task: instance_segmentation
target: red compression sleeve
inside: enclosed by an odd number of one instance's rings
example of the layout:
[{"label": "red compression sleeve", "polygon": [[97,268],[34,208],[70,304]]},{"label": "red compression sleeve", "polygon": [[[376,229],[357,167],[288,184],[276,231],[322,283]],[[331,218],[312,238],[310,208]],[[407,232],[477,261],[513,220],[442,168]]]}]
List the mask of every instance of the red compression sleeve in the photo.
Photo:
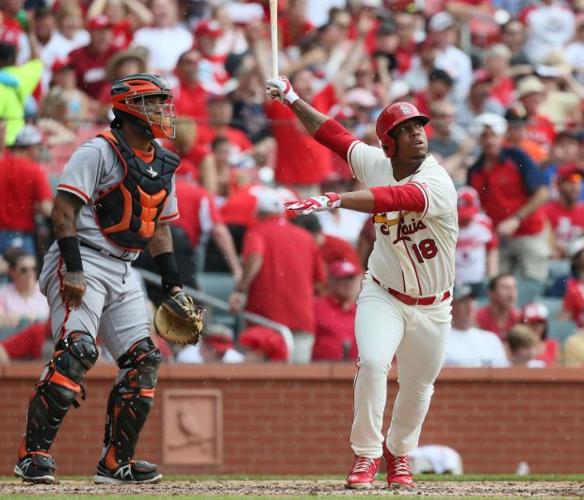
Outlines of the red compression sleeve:
[{"label": "red compression sleeve", "polygon": [[314,137],[318,142],[330,149],[338,155],[344,160],[347,160],[347,153],[352,143],[358,140],[346,129],[339,123],[333,119],[329,119],[315,132]]},{"label": "red compression sleeve", "polygon": [[399,210],[404,210],[423,213],[427,210],[427,197],[421,186],[411,183],[400,186],[384,187],[377,187],[369,188],[374,197],[374,213],[380,213]]}]

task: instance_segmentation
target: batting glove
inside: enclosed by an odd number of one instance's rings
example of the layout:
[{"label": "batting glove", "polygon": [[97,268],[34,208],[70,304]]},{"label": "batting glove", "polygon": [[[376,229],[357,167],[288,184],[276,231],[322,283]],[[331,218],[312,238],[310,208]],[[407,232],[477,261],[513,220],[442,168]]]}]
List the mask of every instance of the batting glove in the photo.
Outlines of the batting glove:
[{"label": "batting glove", "polygon": [[283,77],[279,77],[278,79],[268,79],[266,82],[266,94],[270,97],[278,100],[289,106],[299,99],[298,95],[294,91],[291,84],[287,78]]},{"label": "batting glove", "polygon": [[287,210],[296,212],[302,215],[307,215],[311,213],[337,208],[341,206],[341,199],[339,194],[330,192],[322,195],[315,196],[304,200],[286,202],[285,206]]}]

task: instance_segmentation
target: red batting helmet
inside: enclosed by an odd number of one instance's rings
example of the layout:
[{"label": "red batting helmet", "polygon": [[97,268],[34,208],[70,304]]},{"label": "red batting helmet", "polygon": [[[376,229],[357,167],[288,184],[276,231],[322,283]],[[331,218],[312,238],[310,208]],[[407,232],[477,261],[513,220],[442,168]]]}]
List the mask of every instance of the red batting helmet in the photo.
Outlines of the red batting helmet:
[{"label": "red batting helmet", "polygon": [[423,114],[412,104],[408,102],[397,102],[385,108],[378,117],[376,125],[376,133],[382,148],[388,157],[394,156],[396,152],[396,145],[395,141],[391,135],[391,131],[400,124],[413,118],[418,118],[425,126],[429,121],[429,117]]},{"label": "red batting helmet", "polygon": [[[119,127],[122,121],[128,121],[144,132],[150,139],[157,138],[174,138],[175,130],[175,112],[172,100],[172,92],[168,83],[164,78],[152,73],[140,73],[127,76],[113,83],[111,90],[112,107],[115,118],[111,125]],[[161,96],[163,103],[150,106],[144,99],[149,96]]]}]

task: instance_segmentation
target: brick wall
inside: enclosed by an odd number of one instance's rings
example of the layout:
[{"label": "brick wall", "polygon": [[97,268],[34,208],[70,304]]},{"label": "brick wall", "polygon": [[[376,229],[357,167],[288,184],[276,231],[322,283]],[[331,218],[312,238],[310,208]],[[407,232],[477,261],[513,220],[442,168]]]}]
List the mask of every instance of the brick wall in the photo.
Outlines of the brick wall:
[{"label": "brick wall", "polygon": [[[166,473],[335,474],[345,474],[352,458],[348,442],[348,436],[352,413],[352,390],[353,366],[346,364],[317,364],[303,367],[271,365],[224,366],[219,365],[201,366],[167,365],[161,369],[158,395],[169,389],[219,389],[223,394],[223,464],[218,466],[162,466]],[[533,473],[580,473],[584,457],[584,372],[576,369],[511,369],[444,369],[438,380],[432,406],[423,431],[421,444],[443,444],[451,446],[461,453],[466,472],[488,473],[513,472],[519,461],[527,460]],[[98,365],[90,373],[87,385],[88,398],[79,409],[72,409],[67,416],[62,430],[52,451],[58,463],[60,474],[92,474],[99,455],[103,432],[105,404],[115,371],[112,366]],[[11,474],[19,439],[24,427],[25,407],[41,367],[37,364],[23,364],[0,368],[0,384],[3,396],[0,408],[0,475]],[[162,414],[160,397],[143,432],[137,456],[160,463],[162,456]],[[396,382],[392,372],[389,385],[390,401],[395,394]]]}]

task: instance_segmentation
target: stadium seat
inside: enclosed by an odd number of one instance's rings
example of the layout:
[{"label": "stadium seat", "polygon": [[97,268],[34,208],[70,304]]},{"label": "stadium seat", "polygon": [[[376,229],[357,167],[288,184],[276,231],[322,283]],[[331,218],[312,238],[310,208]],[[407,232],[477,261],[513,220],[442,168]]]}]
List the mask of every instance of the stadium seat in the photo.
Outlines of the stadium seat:
[{"label": "stadium seat", "polygon": [[562,299],[553,297],[544,297],[539,299],[536,301],[544,305],[545,305],[548,310],[549,318],[551,320],[556,320],[560,311],[562,308]]},{"label": "stadium seat", "polygon": [[567,320],[549,320],[548,334],[549,338],[556,339],[562,343],[566,340],[566,338],[576,332],[577,326],[573,321]]},{"label": "stadium seat", "polygon": [[520,307],[528,303],[536,301],[543,295],[544,285],[540,283],[533,280],[528,279],[517,276],[517,287],[519,296],[518,303]]},{"label": "stadium seat", "polygon": [[[201,272],[197,276],[197,283],[202,291],[220,300],[227,302],[234,287],[234,282],[231,274],[227,273]],[[227,311],[222,311],[212,307],[207,307],[208,310],[207,317],[208,322],[223,324],[232,328],[235,328],[237,324],[236,316]]]},{"label": "stadium seat", "polygon": [[544,297],[536,300],[547,307],[549,318],[548,334],[550,338],[554,338],[563,343],[567,337],[573,333],[577,327],[573,321],[569,320],[562,320],[557,318],[562,308],[563,299],[559,298]]},{"label": "stadium seat", "polygon": [[234,282],[231,274],[227,273],[201,272],[197,276],[197,281],[202,291],[221,300],[227,301],[234,287]]}]

